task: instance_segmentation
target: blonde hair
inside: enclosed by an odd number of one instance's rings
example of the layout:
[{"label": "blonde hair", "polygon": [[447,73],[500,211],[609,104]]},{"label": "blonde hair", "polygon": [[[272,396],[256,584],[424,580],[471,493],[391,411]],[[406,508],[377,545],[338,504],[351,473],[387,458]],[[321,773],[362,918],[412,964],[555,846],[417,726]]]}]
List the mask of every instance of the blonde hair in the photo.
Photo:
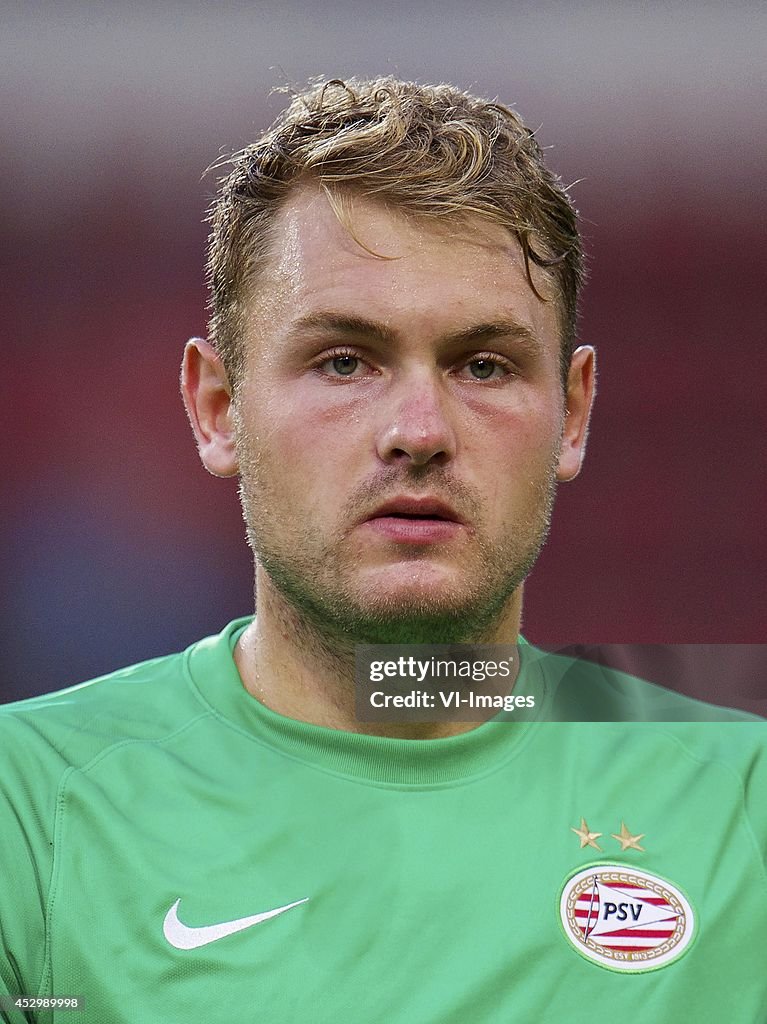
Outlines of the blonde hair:
[{"label": "blonde hair", "polygon": [[207,268],[210,295],[209,338],[219,351],[232,383],[239,381],[242,369],[243,308],[248,288],[271,256],[275,216],[299,183],[312,179],[325,189],[339,218],[343,220],[343,195],[352,194],[376,199],[423,219],[480,217],[505,227],[520,243],[529,284],[542,299],[532,280],[530,263],[545,269],[556,283],[562,336],[561,359],[564,378],[576,341],[578,293],[584,277],[584,260],[575,209],[559,179],[546,167],[540,146],[516,112],[500,104],[480,99],[446,84],[430,86],[384,77],[370,80],[326,81],[299,93],[261,138],[225,161],[232,169],[223,177],[209,213],[211,228]]}]

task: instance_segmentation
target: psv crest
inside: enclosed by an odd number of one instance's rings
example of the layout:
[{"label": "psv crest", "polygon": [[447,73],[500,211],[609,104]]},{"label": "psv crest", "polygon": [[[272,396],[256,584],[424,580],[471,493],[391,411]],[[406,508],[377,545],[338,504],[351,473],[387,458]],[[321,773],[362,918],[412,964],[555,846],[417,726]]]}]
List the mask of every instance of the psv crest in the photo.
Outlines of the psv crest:
[{"label": "psv crest", "polygon": [[566,881],[560,900],[560,917],[566,936],[579,953],[596,963],[620,971],[636,972],[652,970],[669,964],[682,954],[693,938],[695,923],[692,907],[678,888],[658,876],[623,865],[601,863],[582,869]]}]

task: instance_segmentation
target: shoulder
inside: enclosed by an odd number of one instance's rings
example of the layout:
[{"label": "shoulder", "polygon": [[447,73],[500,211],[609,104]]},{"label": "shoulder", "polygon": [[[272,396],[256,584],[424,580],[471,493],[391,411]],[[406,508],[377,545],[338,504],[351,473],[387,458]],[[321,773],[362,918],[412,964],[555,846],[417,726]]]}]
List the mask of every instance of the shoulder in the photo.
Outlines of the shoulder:
[{"label": "shoulder", "polygon": [[704,781],[714,801],[722,783],[743,811],[763,856],[767,857],[767,720],[747,712],[697,700],[603,664],[533,649],[528,654],[538,663],[548,691],[550,720],[571,725],[560,726],[577,736],[582,750],[591,749],[610,766],[622,758],[647,771],[650,778],[656,765],[660,778],[675,765],[687,764],[696,777]]},{"label": "shoulder", "polygon": [[[764,726],[767,720],[743,710],[698,699],[638,676],[601,660],[600,649],[595,647],[595,657],[588,653],[574,657],[565,651],[552,653],[526,645],[525,656],[537,664],[546,682],[551,716],[555,721],[586,722],[745,723]],[[662,680],[673,686],[674,680],[667,672]],[[759,736],[763,734],[758,728],[754,735]]]},{"label": "shoulder", "polygon": [[214,673],[228,662],[231,668],[231,638],[245,620],[235,620],[219,634],[196,642],[184,651],[148,660],[56,692],[0,706],[0,780],[31,770],[50,777],[50,770],[81,769],[112,746],[127,741],[157,742],[196,718],[211,713],[191,679],[188,662],[199,651],[206,652],[206,671]]},{"label": "shoulder", "polygon": [[81,767],[108,746],[123,739],[158,736],[167,722],[169,709],[177,704],[174,697],[183,699],[184,681],[183,654],[174,654],[143,662],[63,690],[0,707],[0,759],[41,759],[45,750],[55,753],[62,765]]},{"label": "shoulder", "polygon": [[42,851],[53,844],[58,798],[72,773],[87,768],[112,748],[130,740],[157,740],[170,730],[173,722],[192,714],[190,697],[184,693],[183,654],[174,654],[125,668],[82,684],[42,696],[0,706],[0,828],[5,838],[1,850],[17,831],[33,846]]},{"label": "shoulder", "polygon": [[205,663],[213,673],[229,655],[229,626],[217,637],[198,642],[183,652],[155,658],[57,692],[0,707],[0,875],[17,896],[0,907],[0,932],[3,949],[0,953],[0,990],[36,992],[45,969],[44,953],[47,945],[49,894],[57,857],[61,857],[63,816],[70,781],[82,777],[91,766],[102,765],[106,756],[128,742],[154,746],[195,720],[211,715],[190,678],[188,662],[195,649],[207,647],[218,652]]},{"label": "shoulder", "polygon": [[547,689],[547,718],[551,721],[579,725],[578,734],[588,735],[589,741],[599,748],[612,744],[611,749],[622,750],[629,745],[646,757],[651,750],[674,749],[677,756],[702,765],[716,765],[736,778],[742,791],[754,797],[752,808],[764,807],[765,837],[767,841],[767,720],[745,711],[699,700],[597,661],[526,647],[526,656],[538,665]]}]

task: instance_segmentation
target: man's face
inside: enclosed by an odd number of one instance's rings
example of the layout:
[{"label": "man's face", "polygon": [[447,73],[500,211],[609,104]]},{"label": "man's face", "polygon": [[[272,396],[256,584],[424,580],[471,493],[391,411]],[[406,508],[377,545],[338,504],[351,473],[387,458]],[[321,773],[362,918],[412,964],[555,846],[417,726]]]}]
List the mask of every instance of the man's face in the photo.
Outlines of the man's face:
[{"label": "man's face", "polygon": [[[278,217],[271,268],[261,275],[248,305],[245,368],[235,400],[235,423],[243,505],[250,541],[260,565],[259,587],[270,587],[326,634],[362,642],[454,642],[487,637],[534,562],[547,533],[557,473],[565,410],[559,363],[560,343],[556,302],[538,300],[526,280],[520,247],[505,230],[478,219],[466,227],[435,228],[360,198],[354,202],[351,221],[356,237],[382,259],[364,250],[339,223],[322,191],[306,186],[292,197]],[[552,286],[541,277],[538,290],[552,292]]]}]

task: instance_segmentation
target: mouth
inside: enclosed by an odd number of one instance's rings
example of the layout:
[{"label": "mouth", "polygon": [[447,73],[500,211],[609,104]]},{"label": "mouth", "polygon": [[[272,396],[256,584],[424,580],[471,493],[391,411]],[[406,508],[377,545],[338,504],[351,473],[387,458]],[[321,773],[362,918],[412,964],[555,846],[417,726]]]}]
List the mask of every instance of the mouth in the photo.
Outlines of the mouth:
[{"label": "mouth", "polygon": [[411,498],[403,496],[387,501],[366,518],[364,524],[389,540],[405,544],[412,543],[428,544],[448,540],[459,532],[466,524],[462,516],[448,504],[436,498],[426,497]]},{"label": "mouth", "polygon": [[450,523],[465,524],[464,519],[448,504],[436,498],[424,497],[413,498],[407,497],[399,497],[386,502],[377,509],[368,517],[369,521],[380,518],[387,518],[404,520],[416,522],[423,521],[433,521]]}]

